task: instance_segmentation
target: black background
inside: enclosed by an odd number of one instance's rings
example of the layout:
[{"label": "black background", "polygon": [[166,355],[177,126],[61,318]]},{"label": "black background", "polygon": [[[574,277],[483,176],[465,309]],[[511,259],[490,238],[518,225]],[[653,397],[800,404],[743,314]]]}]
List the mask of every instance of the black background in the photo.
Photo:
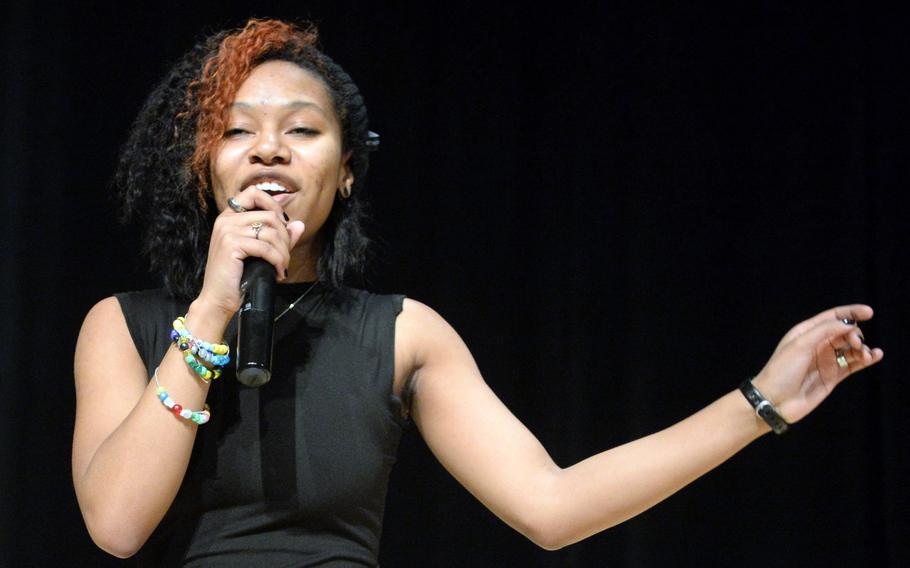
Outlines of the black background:
[{"label": "black background", "polygon": [[74,410],[72,355],[80,323],[92,304],[116,291],[156,286],[139,255],[136,227],[117,228],[110,181],[118,149],[145,96],[174,60],[207,32],[242,24],[249,15],[311,19],[320,25],[324,48],[356,78],[383,144],[371,163],[369,188],[382,247],[369,284],[376,291],[403,292],[434,307],[463,335],[491,387],[563,465],[677,422],[758,371],[788,327],[824,308],[848,302],[870,303],[878,316],[863,328],[870,343],[886,350],[883,364],[852,379],[786,437],[766,437],[657,507],[614,529],[557,552],[542,551],[496,519],[440,468],[414,429],[404,438],[390,491],[381,561],[385,565],[669,566],[690,564],[738,566],[908,565],[908,425],[904,384],[907,373],[907,211],[910,18],[868,3],[737,7],[644,8],[634,3],[561,3],[533,11],[524,5],[289,2],[251,8],[248,3],[73,4],[64,8],[10,1],[3,13],[2,154],[0,368],[0,565],[121,565],[90,542],[73,495],[69,460]]}]

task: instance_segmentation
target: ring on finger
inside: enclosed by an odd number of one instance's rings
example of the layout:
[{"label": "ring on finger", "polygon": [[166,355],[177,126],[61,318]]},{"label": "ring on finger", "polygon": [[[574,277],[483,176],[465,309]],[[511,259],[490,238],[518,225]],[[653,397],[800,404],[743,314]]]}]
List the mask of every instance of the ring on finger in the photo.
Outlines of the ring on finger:
[{"label": "ring on finger", "polygon": [[261,222],[253,222],[255,223],[251,224],[251,228],[254,232],[255,233],[255,237],[258,241],[260,232],[262,230],[262,226],[263,226]]},{"label": "ring on finger", "polygon": [[248,210],[241,205],[231,196],[227,201],[228,206],[234,211],[238,213],[242,213]]},{"label": "ring on finger", "polygon": [[837,349],[839,350],[835,350],[836,360],[838,366],[842,369],[846,369],[849,365],[845,354],[843,350]]}]

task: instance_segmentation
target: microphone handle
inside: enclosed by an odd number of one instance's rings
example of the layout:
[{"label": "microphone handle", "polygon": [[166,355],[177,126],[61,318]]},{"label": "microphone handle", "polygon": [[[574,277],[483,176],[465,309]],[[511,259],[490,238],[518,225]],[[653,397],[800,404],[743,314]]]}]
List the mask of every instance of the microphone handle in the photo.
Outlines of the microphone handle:
[{"label": "microphone handle", "polygon": [[249,387],[258,387],[270,381],[272,358],[274,318],[274,300],[275,274],[273,266],[268,262],[260,258],[251,257],[244,261],[245,266],[241,282],[241,291],[244,295],[239,313],[236,361],[237,365],[237,379],[243,384]]}]

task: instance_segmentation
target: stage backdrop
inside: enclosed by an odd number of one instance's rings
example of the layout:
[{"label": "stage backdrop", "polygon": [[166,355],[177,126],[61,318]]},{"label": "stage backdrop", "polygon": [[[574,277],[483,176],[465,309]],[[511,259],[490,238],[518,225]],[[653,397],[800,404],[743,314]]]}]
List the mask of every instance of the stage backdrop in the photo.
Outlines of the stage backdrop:
[{"label": "stage backdrop", "polygon": [[314,19],[322,28],[324,47],[359,83],[382,141],[368,174],[379,254],[367,285],[376,291],[402,292],[435,308],[463,335],[491,387],[563,465],[670,425],[699,409],[760,370],[781,335],[792,325],[829,305],[869,302],[878,314],[863,330],[869,342],[886,350],[884,364],[843,384],[819,410],[782,437],[766,436],[710,474],[634,520],[558,552],[543,552],[497,520],[441,469],[413,427],[403,441],[391,486],[381,560],[387,566],[762,566],[907,566],[908,536],[907,290],[908,72],[908,18],[855,4],[798,7],[648,9],[622,4],[559,3],[539,12],[523,6],[285,1],[251,12],[247,2],[75,5],[9,2],[2,9],[2,125],[0,394],[0,564],[5,566],[124,565],[95,548],[87,535],[72,489],[69,459],[75,406],[71,357],[82,318],[95,302],[117,291],[157,286],[138,253],[137,226],[118,227],[110,182],[118,149],[145,96],[169,65],[207,31],[240,24],[250,15]]}]

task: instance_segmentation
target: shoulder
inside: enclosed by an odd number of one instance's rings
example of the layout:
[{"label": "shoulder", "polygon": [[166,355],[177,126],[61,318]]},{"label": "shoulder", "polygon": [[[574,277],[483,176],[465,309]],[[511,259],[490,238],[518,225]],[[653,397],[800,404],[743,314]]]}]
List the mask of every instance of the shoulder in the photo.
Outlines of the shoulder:
[{"label": "shoulder", "polygon": [[399,318],[399,328],[403,333],[419,335],[423,332],[429,332],[440,331],[446,328],[452,329],[444,318],[432,308],[425,304],[417,300],[405,297],[402,303],[402,309]]},{"label": "shoulder", "polygon": [[[121,304],[116,295],[98,301],[88,312],[81,327],[77,341],[75,352],[75,367],[77,379],[80,375],[79,371],[88,362],[93,362],[97,359],[105,357],[105,353],[110,350],[118,352],[132,345],[124,312]],[[136,349],[127,349],[132,353]]]},{"label": "shoulder", "polygon": [[[83,325],[83,333],[88,337],[97,337],[103,342],[105,330],[117,332],[124,340],[124,345],[128,344],[139,353],[143,362],[148,365],[159,359],[169,343],[168,331],[174,318],[187,312],[189,302],[172,297],[163,289],[151,289],[117,293],[103,300],[90,310]],[[92,333],[97,327],[98,333]]]},{"label": "shoulder", "polygon": [[392,332],[394,347],[394,369],[393,392],[403,400],[406,408],[410,406],[412,392],[421,371],[428,362],[438,361],[445,347],[461,343],[460,339],[448,323],[434,310],[423,303],[400,294],[377,294],[361,290],[353,290],[349,296],[354,304],[369,311],[369,306],[381,306],[387,317],[380,318],[385,322],[382,326],[388,326],[386,333]]},{"label": "shoulder", "polygon": [[138,312],[160,309],[164,306],[178,301],[168,296],[164,289],[150,289],[116,293],[97,302],[88,312],[83,322],[80,339],[86,336],[92,338],[96,335],[115,330],[119,332],[127,332],[131,317]]},{"label": "shoulder", "polygon": [[108,325],[114,322],[123,321],[124,317],[121,304],[115,294],[103,299],[96,303],[88,312],[83,322],[83,330],[101,325]]},{"label": "shoulder", "polygon": [[414,299],[406,298],[403,302],[402,309],[396,323],[396,347],[400,347],[400,354],[408,360],[413,372],[440,362],[454,356],[464,356],[466,347],[456,331],[441,315],[428,305]]}]

